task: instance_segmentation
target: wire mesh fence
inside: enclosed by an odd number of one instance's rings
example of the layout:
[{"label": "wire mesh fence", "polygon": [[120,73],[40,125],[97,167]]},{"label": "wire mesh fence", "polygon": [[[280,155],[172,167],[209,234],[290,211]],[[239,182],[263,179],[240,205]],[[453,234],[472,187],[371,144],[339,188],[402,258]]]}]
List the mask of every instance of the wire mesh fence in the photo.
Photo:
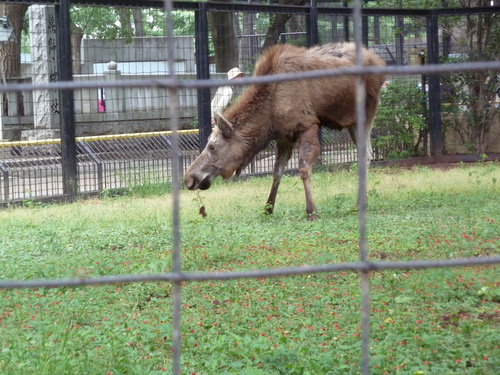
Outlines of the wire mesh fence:
[{"label": "wire mesh fence", "polygon": [[[94,194],[115,189],[123,189],[147,184],[172,183],[172,147],[171,132],[137,133],[132,135],[104,137],[81,137],[77,139],[78,165],[78,193],[83,196],[90,193]],[[2,193],[0,201],[7,202],[46,199],[63,196],[63,184],[60,139],[45,144],[13,143],[19,146],[2,147],[2,161],[1,165],[3,174],[0,184]],[[179,139],[182,152],[182,162],[181,167],[184,171],[198,154],[198,135],[196,131],[184,131]]]},{"label": "wire mesh fence", "polygon": [[[94,87],[75,95],[77,103],[76,109],[89,118],[89,123],[83,127],[81,138],[76,139],[78,164],[78,176],[80,192],[105,190],[129,186],[137,183],[171,181],[173,187],[173,199],[178,202],[179,177],[184,169],[199,153],[200,141],[197,132],[171,132],[157,127],[168,118],[182,121],[183,117],[190,124],[195,120],[182,102],[194,101],[194,96],[186,93],[195,91],[196,81],[189,88],[175,80],[171,81],[162,67],[165,77],[155,77],[156,81],[166,78],[166,86],[174,90],[179,89],[181,104],[171,102],[176,96],[157,89],[154,84],[144,86],[144,90],[131,84],[120,93],[121,85],[110,83],[100,86],[94,75],[91,82],[97,82]],[[250,272],[198,273],[182,272],[179,261],[179,235],[178,208],[174,204],[173,243],[173,273],[115,276],[111,277],[12,281],[6,280],[0,281],[0,289],[44,287],[78,286],[93,284],[167,280],[173,282],[173,374],[180,374],[180,321],[181,315],[180,306],[182,282],[218,279],[250,278],[320,272],[358,271],[361,275],[362,303],[362,334],[363,360],[360,371],[368,375],[370,354],[369,345],[370,288],[368,273],[375,270],[468,266],[500,263],[499,257],[493,256],[485,258],[396,262],[372,262],[367,259],[366,228],[366,171],[364,163],[360,163],[360,210],[359,214],[360,238],[360,261],[355,263],[325,265],[287,269],[261,270]],[[1,195],[3,200],[36,198],[55,193],[63,196],[64,188],[60,186],[64,175],[60,142],[56,140],[39,145],[35,142],[2,144],[0,168],[2,175]],[[331,38],[353,37],[359,46],[362,42],[362,14],[360,1],[355,1],[353,9],[343,10],[320,21],[333,25],[329,28],[323,28],[322,44]],[[344,133],[324,131],[322,162],[331,163],[357,161],[356,151]],[[303,9],[294,9],[292,18],[287,10],[281,12],[291,28],[277,35],[287,41],[304,45],[308,40],[297,28],[304,23],[301,19],[306,13]],[[247,173],[267,173],[273,164],[272,146],[262,152],[248,168]],[[107,131],[102,122],[115,116],[118,120],[112,126],[116,134],[139,130],[156,131],[156,133],[104,137],[96,135]],[[412,25],[412,44],[418,50],[417,35],[423,38],[421,28],[423,19],[404,19],[405,23]],[[397,40],[393,50],[386,44],[387,55],[396,63],[405,64],[405,49],[399,49]],[[385,38],[381,31],[377,32],[375,25],[381,20],[372,19],[375,31],[368,33],[368,40],[378,41]],[[114,64],[109,64],[109,74],[114,76],[111,82],[122,81]],[[249,53],[245,64],[238,60],[236,65],[246,68],[260,51]],[[135,109],[133,118],[120,119],[119,113],[125,112],[128,107]],[[254,43],[257,38],[253,35],[240,43],[258,47],[262,42]],[[481,71],[486,64],[461,67]],[[385,138],[389,133],[374,131],[374,138]],[[165,42],[176,43],[175,38],[168,34]],[[382,159],[388,152],[380,146],[379,154]],[[255,18],[243,16],[255,23],[262,21],[254,14]],[[422,68],[417,77],[433,72]],[[45,103],[47,111],[53,114],[56,107],[47,107],[50,101]],[[359,64],[357,74],[369,71]],[[226,17],[233,18],[233,12],[223,12]],[[424,138],[419,137],[419,145],[425,145]],[[396,25],[402,25],[402,20],[395,18]],[[401,151],[408,149],[409,145],[401,145]],[[137,69],[136,65],[130,64],[127,69]],[[260,38],[263,32],[256,30],[256,35]],[[230,61],[228,67],[233,67],[236,61]],[[218,46],[217,51],[224,51],[224,46]],[[144,129],[146,119],[150,129]],[[15,99],[10,99],[9,106],[13,105]],[[90,98],[89,103],[84,103],[84,98]],[[269,24],[265,24],[264,30],[269,30]],[[268,78],[267,83],[273,82],[273,77]],[[417,79],[411,86],[422,82]],[[421,104],[425,107],[426,96]],[[69,2],[60,2],[65,7]],[[167,1],[167,8],[173,5]],[[131,122],[124,126],[124,120]],[[20,182],[13,184],[13,178]],[[408,54],[408,60],[414,56]],[[497,63],[494,69],[500,69]]]},{"label": "wire mesh fence", "polygon": [[[144,185],[168,184],[172,183],[172,131],[126,134],[119,136],[77,137],[78,183],[78,195],[98,194],[116,189],[128,189]],[[32,142],[17,143],[11,142],[1,148],[2,154],[2,177],[0,181],[0,202],[33,201],[40,199],[47,199],[64,196],[62,170],[60,139],[42,145]],[[325,167],[335,164],[357,162],[356,149],[348,133],[322,129],[322,156],[319,164]],[[199,136],[197,130],[181,130],[179,140],[181,155],[180,174],[182,175],[199,154]],[[275,163],[275,143],[271,142],[265,150],[261,151],[242,173],[242,177],[271,174]],[[287,166],[289,173],[298,170],[297,150]]]}]

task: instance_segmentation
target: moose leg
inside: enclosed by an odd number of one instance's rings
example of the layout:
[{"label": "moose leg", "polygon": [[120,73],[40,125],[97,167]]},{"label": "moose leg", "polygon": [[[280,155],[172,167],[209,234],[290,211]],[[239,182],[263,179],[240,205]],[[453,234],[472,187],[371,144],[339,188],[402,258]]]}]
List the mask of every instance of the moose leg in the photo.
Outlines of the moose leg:
[{"label": "moose leg", "polygon": [[278,141],[277,144],[276,159],[273,171],[273,182],[271,190],[265,208],[265,214],[272,214],[273,212],[277,194],[281,179],[293,151],[294,144],[288,142],[282,141]]},{"label": "moose leg", "polygon": [[318,219],[317,211],[313,200],[311,182],[312,167],[319,155],[320,151],[320,146],[318,138],[318,126],[314,126],[302,133],[299,139],[299,173],[304,185],[306,200],[306,208],[307,220],[312,221]]},{"label": "moose leg", "polygon": [[[365,161],[367,169],[369,168],[370,162],[372,160],[373,156],[373,151],[371,143],[371,122],[367,122],[365,130],[365,134],[367,158]],[[360,145],[358,144],[357,133],[357,127],[358,126],[354,125],[347,128],[351,138],[353,141],[355,145],[359,156]],[[361,162],[359,159],[357,163]]]},{"label": "moose leg", "polygon": [[[367,119],[366,124],[365,130],[366,150],[366,158],[363,162],[358,159],[358,164],[362,162],[366,163],[366,169],[367,173],[370,166],[370,161],[371,161],[373,157],[373,151],[371,143],[371,129],[372,119]],[[352,126],[347,128],[352,140],[356,146],[358,153],[358,157],[360,153],[360,146],[357,137],[357,129],[356,124]],[[357,204],[358,209],[360,205],[360,200],[358,195]]]}]

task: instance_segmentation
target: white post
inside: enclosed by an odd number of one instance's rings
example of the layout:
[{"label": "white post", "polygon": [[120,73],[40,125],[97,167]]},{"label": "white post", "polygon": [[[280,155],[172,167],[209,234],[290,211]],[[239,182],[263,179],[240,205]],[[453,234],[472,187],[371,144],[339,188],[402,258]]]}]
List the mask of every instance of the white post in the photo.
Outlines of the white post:
[{"label": "white post", "polygon": [[[121,113],[125,111],[124,106],[124,100],[122,92],[123,88],[114,87],[110,88],[105,88],[105,100],[106,112],[107,114],[116,113]],[[110,61],[107,66],[108,70],[104,72],[104,81],[117,81],[121,79],[121,71],[117,70],[118,65],[115,61]]]},{"label": "white post", "polygon": [[[57,26],[55,10],[55,6],[39,5],[30,5],[29,10],[30,42],[31,50],[33,84],[36,85],[59,81],[59,75],[57,49]],[[33,94],[34,131],[22,131],[22,138],[33,139],[38,139],[59,137],[60,131],[60,105],[59,92],[55,90],[35,90]]]}]

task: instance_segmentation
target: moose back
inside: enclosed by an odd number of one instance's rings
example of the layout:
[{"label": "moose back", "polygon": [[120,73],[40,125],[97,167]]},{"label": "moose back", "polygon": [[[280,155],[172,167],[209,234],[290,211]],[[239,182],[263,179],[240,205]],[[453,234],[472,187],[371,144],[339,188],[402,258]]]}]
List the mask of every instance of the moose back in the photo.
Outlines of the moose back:
[{"label": "moose back", "polygon": [[[204,150],[186,171],[184,182],[188,189],[209,189],[214,178],[221,176],[225,179],[239,174],[270,141],[276,141],[276,159],[273,171],[273,184],[265,208],[266,213],[272,214],[280,181],[295,147],[298,146],[299,160],[299,173],[304,185],[306,200],[306,212],[308,220],[314,220],[318,218],[312,195],[311,182],[312,167],[320,152],[318,133],[320,126],[338,130],[347,129],[354,143],[359,147],[356,137],[356,77],[349,74],[319,78],[289,81],[277,83],[250,85],[235,103],[225,110],[216,120],[217,125],[210,136]],[[351,43],[339,43],[306,48],[283,44],[271,47],[264,51],[256,63],[254,76],[259,76],[350,67],[355,65],[355,45]],[[365,76],[366,96],[366,149],[369,161],[373,157],[370,139],[371,126],[376,112],[380,91],[386,76],[380,74],[373,74]],[[375,54],[365,49],[363,53],[363,65],[384,67],[384,62]]]}]

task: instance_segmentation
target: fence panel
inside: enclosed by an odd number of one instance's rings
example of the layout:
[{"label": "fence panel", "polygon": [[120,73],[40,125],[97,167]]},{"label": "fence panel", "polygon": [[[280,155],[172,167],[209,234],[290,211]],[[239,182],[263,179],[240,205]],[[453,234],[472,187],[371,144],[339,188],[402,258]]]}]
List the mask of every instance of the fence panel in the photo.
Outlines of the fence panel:
[{"label": "fence panel", "polygon": [[[441,95],[442,107],[441,120],[443,124],[444,144],[444,154],[465,153],[484,154],[495,148],[499,144],[500,134],[500,71],[492,69],[475,72],[460,72],[441,75]],[[489,26],[498,17],[494,14],[477,12],[477,14],[443,15],[438,19],[443,37],[440,53],[441,61],[449,63],[479,62],[499,60],[500,56],[500,47],[498,42],[500,35],[498,28]]]}]

